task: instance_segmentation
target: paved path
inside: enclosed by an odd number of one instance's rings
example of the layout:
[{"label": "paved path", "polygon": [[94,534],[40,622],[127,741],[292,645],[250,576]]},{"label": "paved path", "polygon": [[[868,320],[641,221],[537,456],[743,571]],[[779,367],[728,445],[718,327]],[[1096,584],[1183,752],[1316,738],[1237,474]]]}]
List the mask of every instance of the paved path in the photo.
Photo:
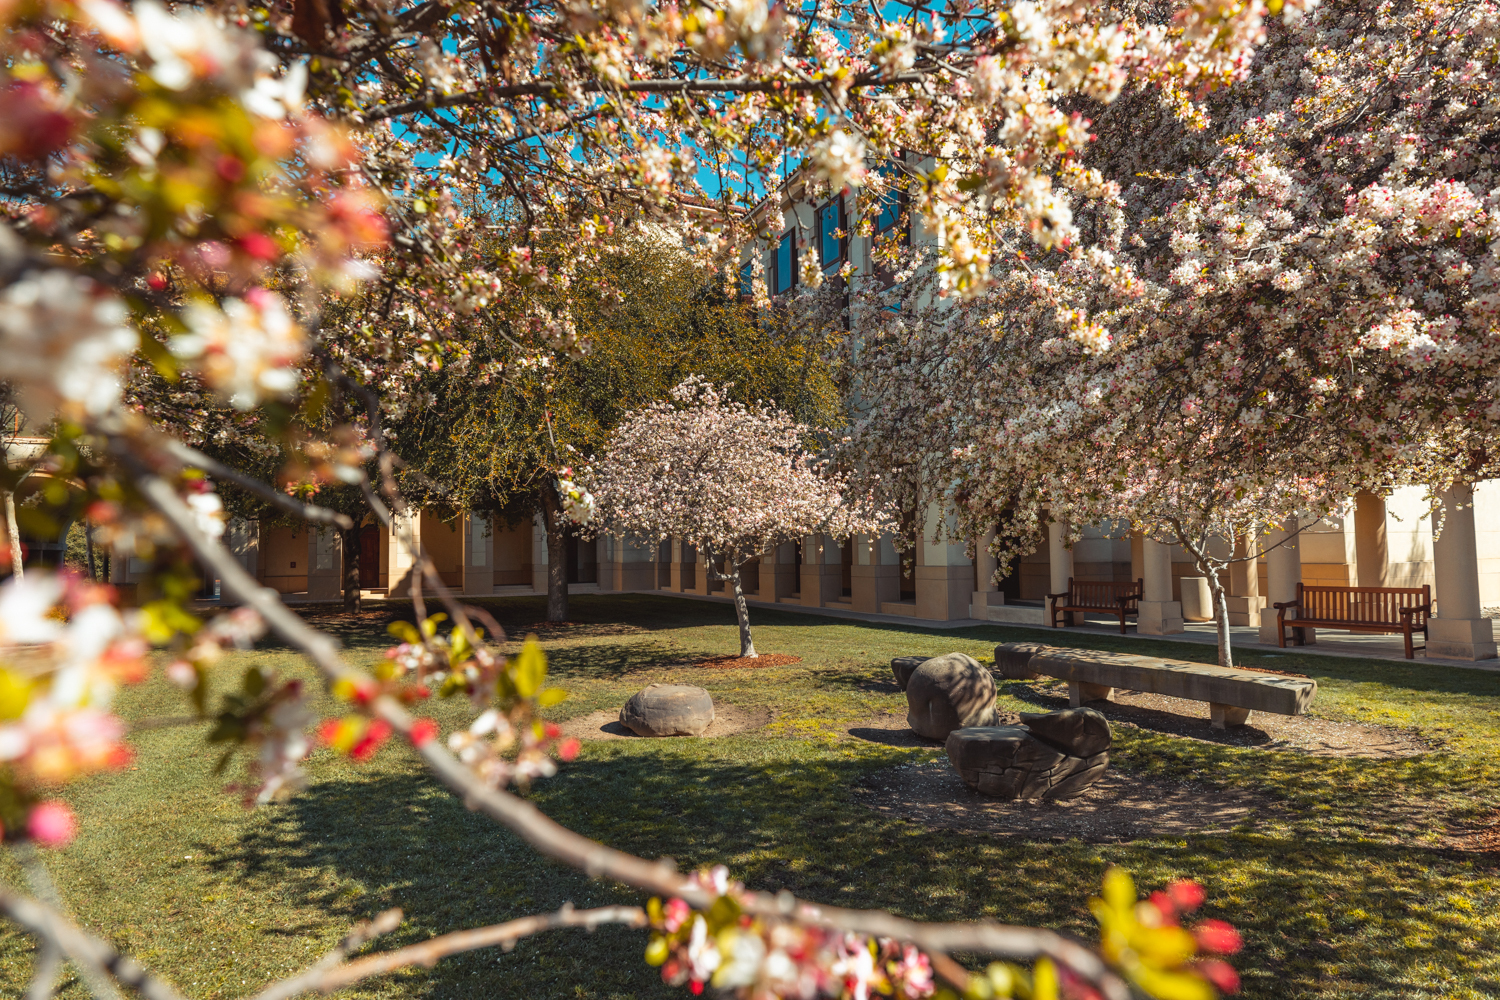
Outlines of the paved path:
[{"label": "paved path", "polygon": [[[1054,629],[1047,626],[982,621],[971,618],[940,622],[906,616],[863,613],[840,609],[803,607],[799,605],[746,600],[751,607],[810,614],[843,619],[904,625],[917,628],[937,630],[989,626],[1035,630],[1039,633],[1066,633],[1105,636],[1129,639],[1159,640],[1217,646],[1217,633],[1212,623],[1188,623],[1184,634],[1138,636],[1133,629],[1122,637],[1118,630],[1118,619],[1099,618],[1084,625]],[[1341,632],[1317,628],[1315,644],[1299,647],[1288,646],[1285,652],[1292,653],[1406,661],[1402,636]],[[1251,626],[1230,626],[1232,647],[1271,656],[1283,653],[1279,647],[1259,644],[1258,628]],[[1439,657],[1429,657],[1418,651],[1414,662],[1500,671],[1500,659],[1475,662]],[[731,599],[715,596],[670,593],[666,596],[718,603],[732,603]],[[659,594],[663,591],[643,591]]]}]

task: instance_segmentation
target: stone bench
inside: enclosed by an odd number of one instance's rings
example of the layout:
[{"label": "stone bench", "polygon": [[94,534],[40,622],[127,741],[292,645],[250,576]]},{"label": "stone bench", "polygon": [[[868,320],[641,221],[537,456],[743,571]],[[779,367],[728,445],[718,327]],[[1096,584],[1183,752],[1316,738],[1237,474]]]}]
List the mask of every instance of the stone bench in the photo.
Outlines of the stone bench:
[{"label": "stone bench", "polygon": [[[1222,729],[1247,723],[1251,711],[1285,715],[1303,715],[1318,690],[1314,680],[1146,656],[1052,647],[1030,653],[1025,672],[1067,681],[1071,706],[1094,700],[1110,700],[1115,688],[1147,692],[1209,703],[1212,726]],[[1025,646],[1035,650],[1035,644],[1008,644],[997,647],[995,662],[1013,664],[1024,654],[1014,647]]]}]

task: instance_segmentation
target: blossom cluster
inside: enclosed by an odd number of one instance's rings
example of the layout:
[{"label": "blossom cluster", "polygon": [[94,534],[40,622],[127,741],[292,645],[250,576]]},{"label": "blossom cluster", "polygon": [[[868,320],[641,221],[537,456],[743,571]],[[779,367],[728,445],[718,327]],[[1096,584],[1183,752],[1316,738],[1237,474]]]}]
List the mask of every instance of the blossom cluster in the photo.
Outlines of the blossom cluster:
[{"label": "blossom cluster", "polygon": [[58,785],[87,774],[122,767],[132,756],[124,741],[125,723],[110,711],[117,687],[144,679],[146,646],[134,616],[121,613],[114,604],[112,590],[74,576],[35,572],[0,585],[0,759],[6,766],[0,781],[6,786],[0,818],[6,836],[27,836],[52,845],[70,840],[74,824],[64,819],[67,807],[47,798]]},{"label": "blossom cluster", "polygon": [[[866,1000],[873,996],[920,1000],[938,993],[931,960],[913,945],[795,919],[790,910],[769,915],[750,905],[744,885],[730,880],[725,866],[695,872],[688,880],[691,887],[712,895],[712,903],[697,910],[682,898],[651,899],[647,912],[652,932],[645,956],[650,964],[661,967],[663,980],[673,986],[688,985],[696,995],[709,986],[746,1000],[813,1000],[820,997]],[[1239,988],[1239,976],[1225,958],[1241,950],[1241,936],[1228,922],[1210,918],[1184,928],[1182,920],[1202,905],[1206,894],[1196,882],[1175,882],[1141,900],[1129,875],[1119,868],[1106,871],[1102,894],[1088,903],[1100,927],[1100,957],[1146,995],[1171,1000],[1214,1000],[1217,992],[1234,993]],[[1030,970],[1011,962],[995,962],[958,985],[969,1000],[1094,998],[1098,991],[1071,969],[1043,955]]]},{"label": "blossom cluster", "polygon": [[929,958],[916,948],[889,940],[745,913],[737,899],[745,887],[729,880],[727,868],[720,866],[692,875],[694,885],[717,895],[712,907],[698,912],[682,899],[651,899],[648,914],[653,932],[646,953],[648,963],[660,966],[663,980],[672,986],[688,985],[696,995],[708,985],[748,1000],[812,1000],[819,997],[844,997],[859,1000],[880,996],[921,1000],[934,994],[936,986]]}]

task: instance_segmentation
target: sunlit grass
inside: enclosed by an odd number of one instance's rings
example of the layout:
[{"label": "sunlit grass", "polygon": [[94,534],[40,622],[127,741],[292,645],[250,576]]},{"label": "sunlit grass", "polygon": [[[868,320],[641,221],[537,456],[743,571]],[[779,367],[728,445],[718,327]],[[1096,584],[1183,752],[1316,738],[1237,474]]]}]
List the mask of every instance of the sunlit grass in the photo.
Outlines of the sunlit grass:
[{"label": "sunlit grass", "polygon": [[[1416,728],[1443,741],[1442,751],[1409,760],[1332,759],[1222,746],[1139,730],[1119,729],[1114,766],[1125,772],[1255,791],[1278,807],[1228,835],[1152,839],[1123,844],[1036,842],[926,828],[882,817],[857,805],[850,786],[875,770],[940,754],[864,743],[840,735],[850,724],[906,708],[888,673],[891,655],[957,650],[986,655],[997,641],[1039,638],[1037,631],[993,627],[941,632],[756,610],[757,648],[802,656],[802,664],[766,670],[706,671],[688,664],[736,649],[734,620],[725,606],[655,597],[574,597],[572,617],[581,627],[545,637],[556,681],[571,691],[555,718],[615,708],[647,682],[701,683],[721,702],[773,709],[776,721],[761,731],[713,740],[589,742],[579,760],[532,793],[544,811],[592,837],[646,856],[672,855],[683,867],[723,862],[750,884],[850,906],[881,906],[920,918],[1029,921],[1088,936],[1093,929],[1084,904],[1107,864],[1124,864],[1145,887],[1192,876],[1208,887],[1209,911],[1245,929],[1248,949],[1239,959],[1247,997],[1488,997],[1500,995],[1500,885],[1494,857],[1444,850],[1439,839],[1451,826],[1500,810],[1496,762],[1500,744],[1500,675],[1479,670],[1278,653],[1264,663],[1313,675],[1321,685],[1314,711],[1333,717]],[[194,728],[140,733],[134,768],[69,790],[85,831],[72,847],[47,859],[77,917],[196,997],[240,997],[318,957],[355,921],[392,905],[404,908],[408,921],[378,948],[555,907],[639,900],[639,895],[548,863],[434,785],[406,752],[391,746],[362,766],[318,750],[310,762],[311,788],[288,802],[249,813],[211,772],[217,754]],[[355,987],[350,997],[676,997],[643,962],[640,931],[558,932],[504,952],[487,950]],[[10,931],[0,938],[0,994],[20,996],[31,965],[30,940]],[[1213,648],[1065,634],[1059,642],[1210,660]],[[159,682],[126,693],[121,708],[131,718],[180,713],[180,694]],[[339,630],[355,662],[369,662],[387,645],[380,614]],[[228,659],[226,675],[255,662],[311,677],[292,653],[274,646]],[[519,599],[490,605],[509,630],[543,618],[540,601]],[[464,718],[464,705],[440,704],[432,712],[447,726]],[[6,860],[0,877],[19,885],[19,872]],[[1006,707],[1026,706],[1002,687]]]}]

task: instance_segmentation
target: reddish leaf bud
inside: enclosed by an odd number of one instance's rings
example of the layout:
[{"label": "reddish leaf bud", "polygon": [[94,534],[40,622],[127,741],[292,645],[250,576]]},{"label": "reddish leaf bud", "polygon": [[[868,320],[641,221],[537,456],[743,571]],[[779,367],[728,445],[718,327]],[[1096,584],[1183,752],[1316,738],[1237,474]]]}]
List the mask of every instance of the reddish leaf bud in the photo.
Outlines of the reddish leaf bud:
[{"label": "reddish leaf bud", "polygon": [[438,733],[438,727],[434,720],[427,718],[417,720],[412,726],[409,733],[409,738],[414,746],[421,747],[436,737]]},{"label": "reddish leaf bud", "polygon": [[1236,953],[1243,947],[1243,941],[1241,935],[1233,926],[1221,920],[1207,918],[1193,929],[1200,949],[1204,951],[1227,955]]},{"label": "reddish leaf bud", "polygon": [[1232,994],[1238,991],[1240,984],[1240,978],[1235,970],[1230,964],[1219,959],[1209,959],[1198,963],[1196,967],[1200,974],[1210,982],[1223,994]]},{"label": "reddish leaf bud", "polygon": [[1184,912],[1191,911],[1202,905],[1206,897],[1204,889],[1196,882],[1184,880],[1172,883],[1165,890],[1178,910]]}]

